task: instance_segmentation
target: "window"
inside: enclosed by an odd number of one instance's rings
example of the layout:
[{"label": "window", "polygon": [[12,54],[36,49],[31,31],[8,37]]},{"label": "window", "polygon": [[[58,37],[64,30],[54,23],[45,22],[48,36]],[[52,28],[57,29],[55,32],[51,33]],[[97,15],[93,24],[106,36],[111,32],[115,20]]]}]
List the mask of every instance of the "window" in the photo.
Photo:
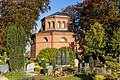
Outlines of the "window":
[{"label": "window", "polygon": [[60,28],[60,24],[61,25],[59,21],[58,23],[58,28]]},{"label": "window", "polygon": [[52,21],[52,27],[55,28],[55,23],[56,22]]},{"label": "window", "polygon": [[67,42],[67,39],[64,37],[60,39],[60,42]]},{"label": "window", "polygon": [[48,42],[48,40],[45,36],[43,39],[43,42]]},{"label": "window", "polygon": [[62,23],[62,28],[65,28],[65,22]]},{"label": "window", "polygon": [[50,28],[50,22],[48,22],[48,28]]}]

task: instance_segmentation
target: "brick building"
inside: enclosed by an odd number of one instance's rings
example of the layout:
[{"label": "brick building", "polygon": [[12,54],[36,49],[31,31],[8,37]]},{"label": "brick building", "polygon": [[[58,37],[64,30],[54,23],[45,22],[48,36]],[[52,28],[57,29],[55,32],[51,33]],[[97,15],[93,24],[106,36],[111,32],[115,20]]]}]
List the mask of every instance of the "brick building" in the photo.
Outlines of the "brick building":
[{"label": "brick building", "polygon": [[68,26],[69,21],[69,17],[58,12],[56,13],[46,17],[41,20],[41,24],[42,26],[38,33],[37,33],[32,36],[33,44],[31,46],[31,58],[35,58],[38,54],[40,51],[41,50],[45,48],[60,48],[64,46],[72,48],[74,47],[73,44],[75,42],[74,33],[69,31]]}]

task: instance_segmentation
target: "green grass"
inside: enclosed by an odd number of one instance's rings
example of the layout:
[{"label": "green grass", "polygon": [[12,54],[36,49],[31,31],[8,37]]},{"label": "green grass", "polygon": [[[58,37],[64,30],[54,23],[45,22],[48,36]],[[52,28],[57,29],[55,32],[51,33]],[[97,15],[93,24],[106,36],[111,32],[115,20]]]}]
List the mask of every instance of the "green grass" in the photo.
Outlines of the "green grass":
[{"label": "green grass", "polygon": [[0,74],[1,76],[5,76],[6,77],[10,80],[22,80],[24,78],[29,78],[31,76],[27,76],[23,71],[12,71],[14,72],[9,72]]},{"label": "green grass", "polygon": [[59,77],[55,77],[57,78],[48,76],[42,75],[36,75],[38,76],[34,76],[34,79],[38,80],[36,79],[47,80],[83,80],[80,78],[75,76],[71,76]]},{"label": "green grass", "polygon": [[92,77],[90,76],[86,76],[83,74],[81,74],[81,73],[74,76],[71,75],[71,76],[55,77],[48,76],[42,75],[37,75],[33,77],[31,77],[31,78],[35,78],[34,79],[30,79],[30,78],[30,76],[28,76],[22,71],[12,71],[14,72],[3,73],[5,74],[0,74],[1,76],[5,76],[6,77],[10,80],[23,80],[21,79],[27,80],[92,80]]},{"label": "green grass", "polygon": [[38,75],[33,77],[35,80],[39,80],[37,79],[44,80],[93,80],[91,76],[87,76],[84,74],[80,74],[82,73],[78,74],[74,76],[68,76],[58,77],[54,77],[42,75]]}]

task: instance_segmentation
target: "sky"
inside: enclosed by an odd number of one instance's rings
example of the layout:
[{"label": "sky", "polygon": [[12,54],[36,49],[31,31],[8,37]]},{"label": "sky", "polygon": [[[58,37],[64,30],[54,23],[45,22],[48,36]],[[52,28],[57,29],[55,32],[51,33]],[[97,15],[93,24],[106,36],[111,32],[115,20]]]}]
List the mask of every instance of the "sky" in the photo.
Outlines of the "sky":
[{"label": "sky", "polygon": [[50,3],[51,10],[49,10],[49,11],[42,14],[40,14],[39,20],[37,22],[37,31],[41,28],[41,24],[40,20],[45,17],[54,13],[62,11],[60,10],[63,9],[67,7],[68,6],[73,5],[78,3],[76,2],[83,2],[83,0],[51,0]]}]

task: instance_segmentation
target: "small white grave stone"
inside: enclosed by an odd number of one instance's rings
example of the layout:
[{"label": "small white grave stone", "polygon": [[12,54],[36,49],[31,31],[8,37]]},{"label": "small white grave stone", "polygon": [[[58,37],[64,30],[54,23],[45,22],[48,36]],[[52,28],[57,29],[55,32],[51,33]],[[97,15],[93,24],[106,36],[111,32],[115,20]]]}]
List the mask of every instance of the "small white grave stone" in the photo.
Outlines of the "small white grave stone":
[{"label": "small white grave stone", "polygon": [[75,66],[78,67],[78,63],[79,63],[78,59],[75,59],[74,62]]},{"label": "small white grave stone", "polygon": [[34,72],[34,63],[31,63],[27,65],[27,72]]},{"label": "small white grave stone", "polygon": [[45,67],[48,69],[48,75],[50,72],[51,74],[53,70],[53,66],[49,65]]}]

